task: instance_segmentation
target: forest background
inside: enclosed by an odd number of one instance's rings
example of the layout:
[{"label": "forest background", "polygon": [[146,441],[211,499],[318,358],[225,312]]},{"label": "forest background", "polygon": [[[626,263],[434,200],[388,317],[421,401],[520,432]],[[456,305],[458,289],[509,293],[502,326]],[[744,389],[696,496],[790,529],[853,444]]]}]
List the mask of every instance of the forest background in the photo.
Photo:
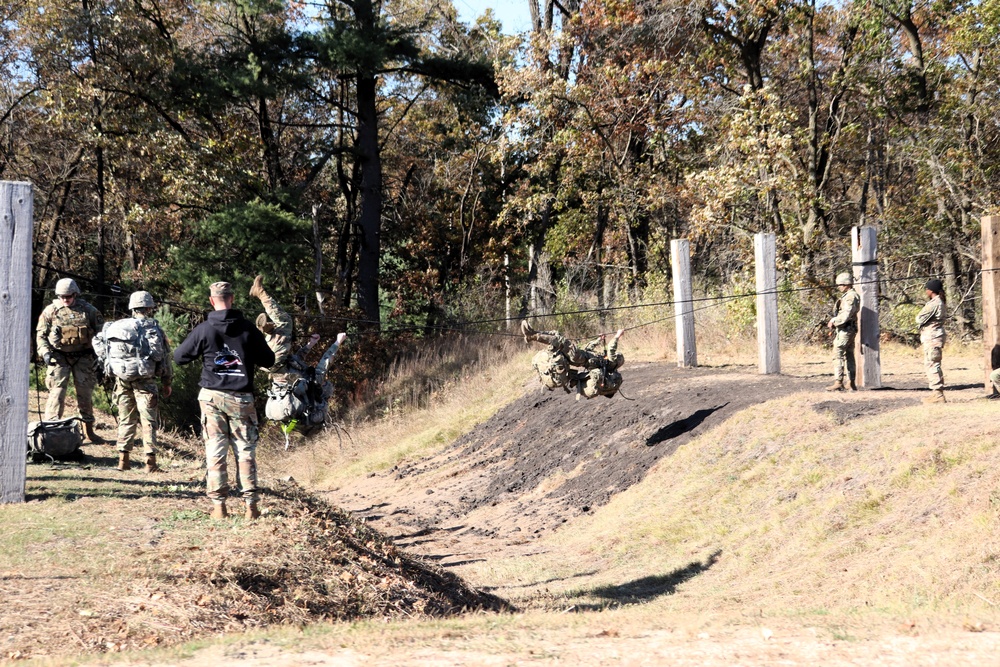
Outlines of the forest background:
[{"label": "forest background", "polygon": [[[108,318],[121,316],[130,291],[145,288],[168,306],[159,315],[174,343],[205,310],[208,283],[227,278],[244,295],[256,273],[296,317],[299,335],[349,330],[357,341],[339,381],[347,402],[364,400],[372,378],[416,341],[452,331],[501,333],[524,314],[594,312],[553,318],[551,324],[583,334],[618,325],[628,306],[669,302],[670,239],[690,238],[698,294],[722,298],[753,291],[752,234],[772,231],[778,238],[782,333],[789,340],[817,340],[834,304],[833,275],[850,268],[850,228],[870,224],[879,230],[881,326],[890,335],[908,338],[927,277],[943,278],[956,334],[973,338],[979,331],[980,216],[996,212],[1000,169],[1000,0],[747,0],[738,2],[526,0],[532,29],[508,36],[490,13],[469,25],[448,0],[0,0],[0,180],[30,181],[35,187],[34,309],[39,313],[56,279],[71,275]],[[722,301],[732,336],[752,332],[753,299]],[[236,307],[255,308],[242,296]]]}]

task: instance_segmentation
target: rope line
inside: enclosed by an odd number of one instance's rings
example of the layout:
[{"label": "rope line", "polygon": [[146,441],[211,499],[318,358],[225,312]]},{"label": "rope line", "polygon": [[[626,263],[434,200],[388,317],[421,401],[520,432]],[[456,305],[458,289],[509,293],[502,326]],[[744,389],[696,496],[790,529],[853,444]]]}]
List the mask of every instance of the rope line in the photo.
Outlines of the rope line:
[{"label": "rope line", "polygon": [[[831,290],[836,288],[835,284],[816,285],[739,293],[730,295],[695,297],[684,299],[558,311],[540,314],[461,321],[448,324],[417,324],[392,327],[380,327],[377,335],[422,331],[455,332],[464,334],[519,338],[522,334],[502,331],[469,331],[468,327],[532,320],[548,317],[560,317],[663,307],[712,302],[683,312],[693,313],[720,306],[727,302],[751,297]],[[1000,268],[975,270],[971,272],[880,277],[876,279],[855,281],[852,285],[891,284],[952,276],[980,276],[985,273],[998,272]],[[99,294],[95,292],[85,292],[80,296],[97,296],[120,300],[128,299],[128,295],[121,285],[104,283],[39,263],[33,262],[33,267],[42,268],[56,274],[72,277],[93,285],[103,285],[111,294]],[[380,325],[382,321],[363,318],[309,314],[299,314],[297,318],[314,322],[342,322],[346,325]],[[208,308],[199,308],[169,300],[158,301],[180,311],[201,316],[208,312]],[[621,329],[625,331],[631,331],[671,319],[682,313],[674,313],[666,316]],[[33,291],[48,292],[51,287],[32,286]],[[962,301],[973,299],[967,293]],[[294,338],[308,338],[304,333]]]}]

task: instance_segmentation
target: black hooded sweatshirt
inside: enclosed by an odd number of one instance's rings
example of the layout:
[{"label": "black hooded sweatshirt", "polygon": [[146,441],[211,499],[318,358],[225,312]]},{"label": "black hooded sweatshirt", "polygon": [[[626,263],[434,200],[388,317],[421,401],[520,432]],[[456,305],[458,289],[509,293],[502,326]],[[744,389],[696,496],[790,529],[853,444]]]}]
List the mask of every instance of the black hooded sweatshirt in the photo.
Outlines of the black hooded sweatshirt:
[{"label": "black hooded sweatshirt", "polygon": [[268,346],[262,333],[236,309],[211,311],[205,322],[197,326],[175,350],[173,355],[175,363],[182,365],[201,359],[203,364],[199,386],[208,389],[232,392],[252,392],[254,372],[257,366],[270,367],[275,363],[274,353]]}]

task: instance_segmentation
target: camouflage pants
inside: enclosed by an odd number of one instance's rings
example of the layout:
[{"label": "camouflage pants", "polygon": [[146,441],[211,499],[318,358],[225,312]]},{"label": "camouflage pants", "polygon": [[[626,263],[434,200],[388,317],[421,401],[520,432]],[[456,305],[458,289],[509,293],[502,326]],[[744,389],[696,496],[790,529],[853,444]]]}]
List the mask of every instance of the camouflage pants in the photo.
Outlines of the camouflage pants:
[{"label": "camouflage pants", "polygon": [[942,347],[936,343],[923,343],[926,373],[928,380],[929,389],[934,390],[943,390],[944,386],[943,375],[941,367],[942,355]]},{"label": "camouflage pants", "polygon": [[992,371],[989,377],[990,380],[993,385],[995,391],[1000,391],[1000,368],[999,368]]},{"label": "camouflage pants", "polygon": [[232,449],[237,465],[237,475],[238,487],[243,498],[247,502],[256,501],[258,497],[255,451],[258,439],[258,422],[252,394],[219,391],[201,388],[198,398],[202,414],[202,428],[206,451],[207,479],[207,496],[214,501],[222,501],[228,497],[229,489],[227,470],[227,453]]},{"label": "camouflage pants", "polygon": [[848,331],[837,329],[834,341],[834,354],[833,359],[834,381],[845,381],[845,366],[846,368],[846,379],[853,383],[856,377],[855,343],[856,331]]},{"label": "camouflage pants", "polygon": [[143,448],[144,453],[148,455],[157,453],[157,432],[159,424],[158,404],[159,392],[155,379],[142,379],[127,382],[116,378],[115,387],[115,397],[118,409],[118,429],[117,448],[119,452],[130,452],[133,448],[133,442],[141,425]]},{"label": "camouflage pants", "polygon": [[96,356],[86,355],[81,357],[68,360],[65,365],[47,366],[46,385],[49,392],[44,419],[48,421],[61,419],[63,415],[65,400],[71,377],[75,386],[78,409],[82,421],[91,423],[95,421],[93,409],[93,393],[97,383],[96,366]]}]

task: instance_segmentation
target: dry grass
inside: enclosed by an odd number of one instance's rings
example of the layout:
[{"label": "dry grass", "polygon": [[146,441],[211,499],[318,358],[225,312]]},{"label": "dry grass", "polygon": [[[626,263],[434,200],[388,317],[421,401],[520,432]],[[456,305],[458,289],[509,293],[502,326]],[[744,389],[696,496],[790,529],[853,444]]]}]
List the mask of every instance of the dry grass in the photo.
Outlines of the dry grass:
[{"label": "dry grass", "polygon": [[[1000,528],[1000,480],[996,402],[966,399],[946,405],[900,407],[843,423],[815,406],[834,399],[863,402],[898,401],[900,396],[873,392],[841,398],[818,392],[792,396],[743,412],[665,459],[638,485],[615,497],[608,505],[542,545],[551,554],[471,566],[464,575],[477,585],[492,586],[515,602],[552,609],[587,608],[601,609],[631,603],[650,603],[648,614],[689,613],[712,608],[737,617],[745,608],[770,616],[880,614],[967,617],[1000,622]],[[983,376],[976,349],[953,348],[946,351],[945,366],[950,382],[974,384]],[[923,374],[919,354],[908,348],[890,348],[883,357],[891,381],[919,381]],[[788,368],[809,374],[816,361],[792,356]]]}]

